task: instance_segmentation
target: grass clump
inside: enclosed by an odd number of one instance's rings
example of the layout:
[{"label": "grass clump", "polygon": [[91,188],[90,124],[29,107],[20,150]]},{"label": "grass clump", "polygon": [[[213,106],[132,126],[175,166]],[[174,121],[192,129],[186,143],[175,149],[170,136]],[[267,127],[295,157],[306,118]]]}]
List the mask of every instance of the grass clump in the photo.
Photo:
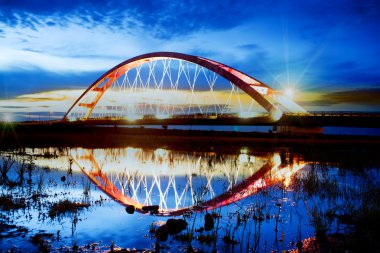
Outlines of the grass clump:
[{"label": "grass clump", "polygon": [[54,235],[50,233],[38,233],[31,237],[31,241],[34,245],[38,246],[38,251],[44,253],[48,253],[51,251],[51,247],[50,243],[48,239],[53,239]]},{"label": "grass clump", "polygon": [[59,202],[54,204],[53,204],[49,211],[49,217],[54,218],[60,216],[64,214],[70,213],[74,213],[84,208],[88,208],[90,205],[91,204],[83,203],[79,203],[73,202],[69,200],[63,200]]},{"label": "grass clump", "polygon": [[8,211],[23,208],[26,206],[24,198],[19,199],[15,199],[10,195],[0,195],[0,210]]}]

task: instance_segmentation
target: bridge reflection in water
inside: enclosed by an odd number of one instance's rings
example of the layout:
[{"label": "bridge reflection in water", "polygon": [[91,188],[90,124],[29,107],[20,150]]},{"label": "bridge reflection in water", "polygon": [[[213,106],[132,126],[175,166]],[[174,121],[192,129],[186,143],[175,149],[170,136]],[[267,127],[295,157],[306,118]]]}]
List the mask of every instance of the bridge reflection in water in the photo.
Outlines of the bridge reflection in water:
[{"label": "bridge reflection in water", "polygon": [[164,149],[148,150],[140,148],[100,149],[88,149],[76,148],[69,151],[71,157],[80,170],[98,187],[109,196],[125,206],[133,206],[137,212],[146,213],[146,206],[159,205],[158,210],[150,213],[159,216],[174,216],[193,211],[212,210],[242,200],[275,183],[282,182],[285,186],[289,184],[292,175],[304,167],[305,163],[296,157],[290,162],[283,161],[278,153],[253,155],[243,148],[239,154],[221,156],[213,152],[203,153],[179,153]]}]

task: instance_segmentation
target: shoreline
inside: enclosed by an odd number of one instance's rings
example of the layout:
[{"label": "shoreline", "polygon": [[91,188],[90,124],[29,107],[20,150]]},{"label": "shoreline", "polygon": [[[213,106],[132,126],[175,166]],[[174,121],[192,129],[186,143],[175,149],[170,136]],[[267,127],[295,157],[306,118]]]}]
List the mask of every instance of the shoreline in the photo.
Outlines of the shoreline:
[{"label": "shoreline", "polygon": [[150,128],[133,128],[92,126],[76,125],[4,125],[0,125],[0,148],[25,147],[44,147],[48,146],[71,147],[111,147],[134,146],[151,147],[168,146],[192,148],[197,149],[207,148],[211,146],[222,148],[228,146],[226,148],[257,145],[267,148],[294,147],[303,147],[318,148],[331,147],[329,148],[340,147],[377,147],[380,143],[380,136],[337,135],[333,135],[306,133],[284,133],[244,132],[201,130],[156,129]]}]

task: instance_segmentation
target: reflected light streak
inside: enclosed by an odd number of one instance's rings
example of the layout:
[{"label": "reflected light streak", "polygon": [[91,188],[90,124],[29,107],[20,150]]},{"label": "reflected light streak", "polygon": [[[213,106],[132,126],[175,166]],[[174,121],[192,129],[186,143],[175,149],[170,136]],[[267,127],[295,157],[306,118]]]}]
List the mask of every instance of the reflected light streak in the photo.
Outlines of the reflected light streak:
[{"label": "reflected light streak", "polygon": [[[291,176],[306,165],[300,161],[298,165],[288,166],[281,165],[281,160],[279,154],[274,154],[262,167],[258,169],[250,176],[234,186],[229,190],[207,201],[193,205],[181,208],[178,202],[176,204],[174,209],[167,208],[167,197],[169,187],[173,187],[177,201],[179,194],[173,178],[169,176],[169,183],[166,188],[162,189],[161,180],[155,172],[153,172],[153,179],[152,183],[158,187],[160,198],[160,208],[158,212],[153,214],[162,216],[175,215],[180,215],[188,211],[194,211],[211,210],[239,201],[256,193],[260,190],[273,184],[279,182],[284,182],[285,186],[289,185]],[[77,162],[85,174],[101,189],[108,195],[124,205],[134,205],[137,211],[144,213],[142,209],[144,205],[135,198],[128,197],[115,186],[115,182],[112,182],[104,172],[100,169],[91,152],[87,150],[88,155],[80,157],[91,161],[92,165],[93,171],[88,171]],[[155,159],[161,160],[160,164],[168,165],[164,160],[168,160],[168,151],[164,149],[158,149],[154,151]],[[240,154],[238,158],[239,162],[248,164],[248,154]],[[212,175],[208,180],[207,185],[212,192],[212,187],[210,182]],[[141,191],[137,187],[132,195],[136,197],[136,192]],[[143,203],[151,203],[152,201],[145,201]],[[192,181],[190,176],[188,183]],[[180,197],[183,198],[183,191]],[[192,185],[189,186],[192,190]],[[186,185],[186,189],[189,187]],[[147,185],[145,188],[149,188]],[[163,171],[161,167],[161,172]]]},{"label": "reflected light streak", "polygon": [[162,158],[166,156],[167,156],[168,152],[167,150],[159,148],[158,150],[157,148],[154,152],[154,154],[158,157]]},{"label": "reflected light streak", "polygon": [[[157,215],[180,215],[188,211],[195,211],[210,210],[236,202],[255,194],[265,188],[277,183],[282,183],[285,187],[289,186],[292,176],[304,167],[305,163],[298,159],[291,165],[281,163],[280,155],[276,153],[264,156],[250,155],[247,148],[242,148],[240,155],[224,155],[220,157],[215,152],[203,153],[182,153],[160,148],[156,150],[137,148],[96,149],[90,150],[81,148],[63,149],[54,148],[32,149],[27,148],[24,155],[17,155],[19,160],[26,160],[32,155],[37,166],[67,170],[70,157],[74,162],[72,167],[75,172],[81,171],[96,185],[109,196],[124,205],[134,205],[137,210],[143,213],[142,207],[148,205],[155,205],[159,204],[160,208]],[[195,198],[198,189],[204,187],[207,191],[207,197],[201,204]]]},{"label": "reflected light streak", "polygon": [[249,161],[249,156],[246,154],[240,154],[238,158],[240,164],[248,163]]}]

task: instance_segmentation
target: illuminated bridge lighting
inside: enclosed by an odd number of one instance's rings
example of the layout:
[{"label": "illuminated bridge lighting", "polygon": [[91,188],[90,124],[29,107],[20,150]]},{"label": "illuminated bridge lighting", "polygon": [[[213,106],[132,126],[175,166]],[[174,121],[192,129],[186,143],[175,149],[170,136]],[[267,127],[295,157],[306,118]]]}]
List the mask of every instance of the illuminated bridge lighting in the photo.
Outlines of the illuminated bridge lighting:
[{"label": "illuminated bridge lighting", "polygon": [[12,122],[13,120],[12,114],[11,113],[8,113],[4,114],[3,118],[4,122]]},{"label": "illuminated bridge lighting", "polygon": [[166,119],[175,117],[204,118],[208,119],[238,115],[242,118],[248,118],[255,117],[264,113],[271,116],[274,120],[278,120],[284,112],[304,112],[306,111],[293,101],[287,92],[283,93],[275,90],[254,78],[228,66],[212,60],[196,56],[167,52],[158,52],[138,56],[121,63],[105,73],[89,87],[75,102],[64,116],[64,120],[111,119],[126,119],[130,121],[141,119]]}]

